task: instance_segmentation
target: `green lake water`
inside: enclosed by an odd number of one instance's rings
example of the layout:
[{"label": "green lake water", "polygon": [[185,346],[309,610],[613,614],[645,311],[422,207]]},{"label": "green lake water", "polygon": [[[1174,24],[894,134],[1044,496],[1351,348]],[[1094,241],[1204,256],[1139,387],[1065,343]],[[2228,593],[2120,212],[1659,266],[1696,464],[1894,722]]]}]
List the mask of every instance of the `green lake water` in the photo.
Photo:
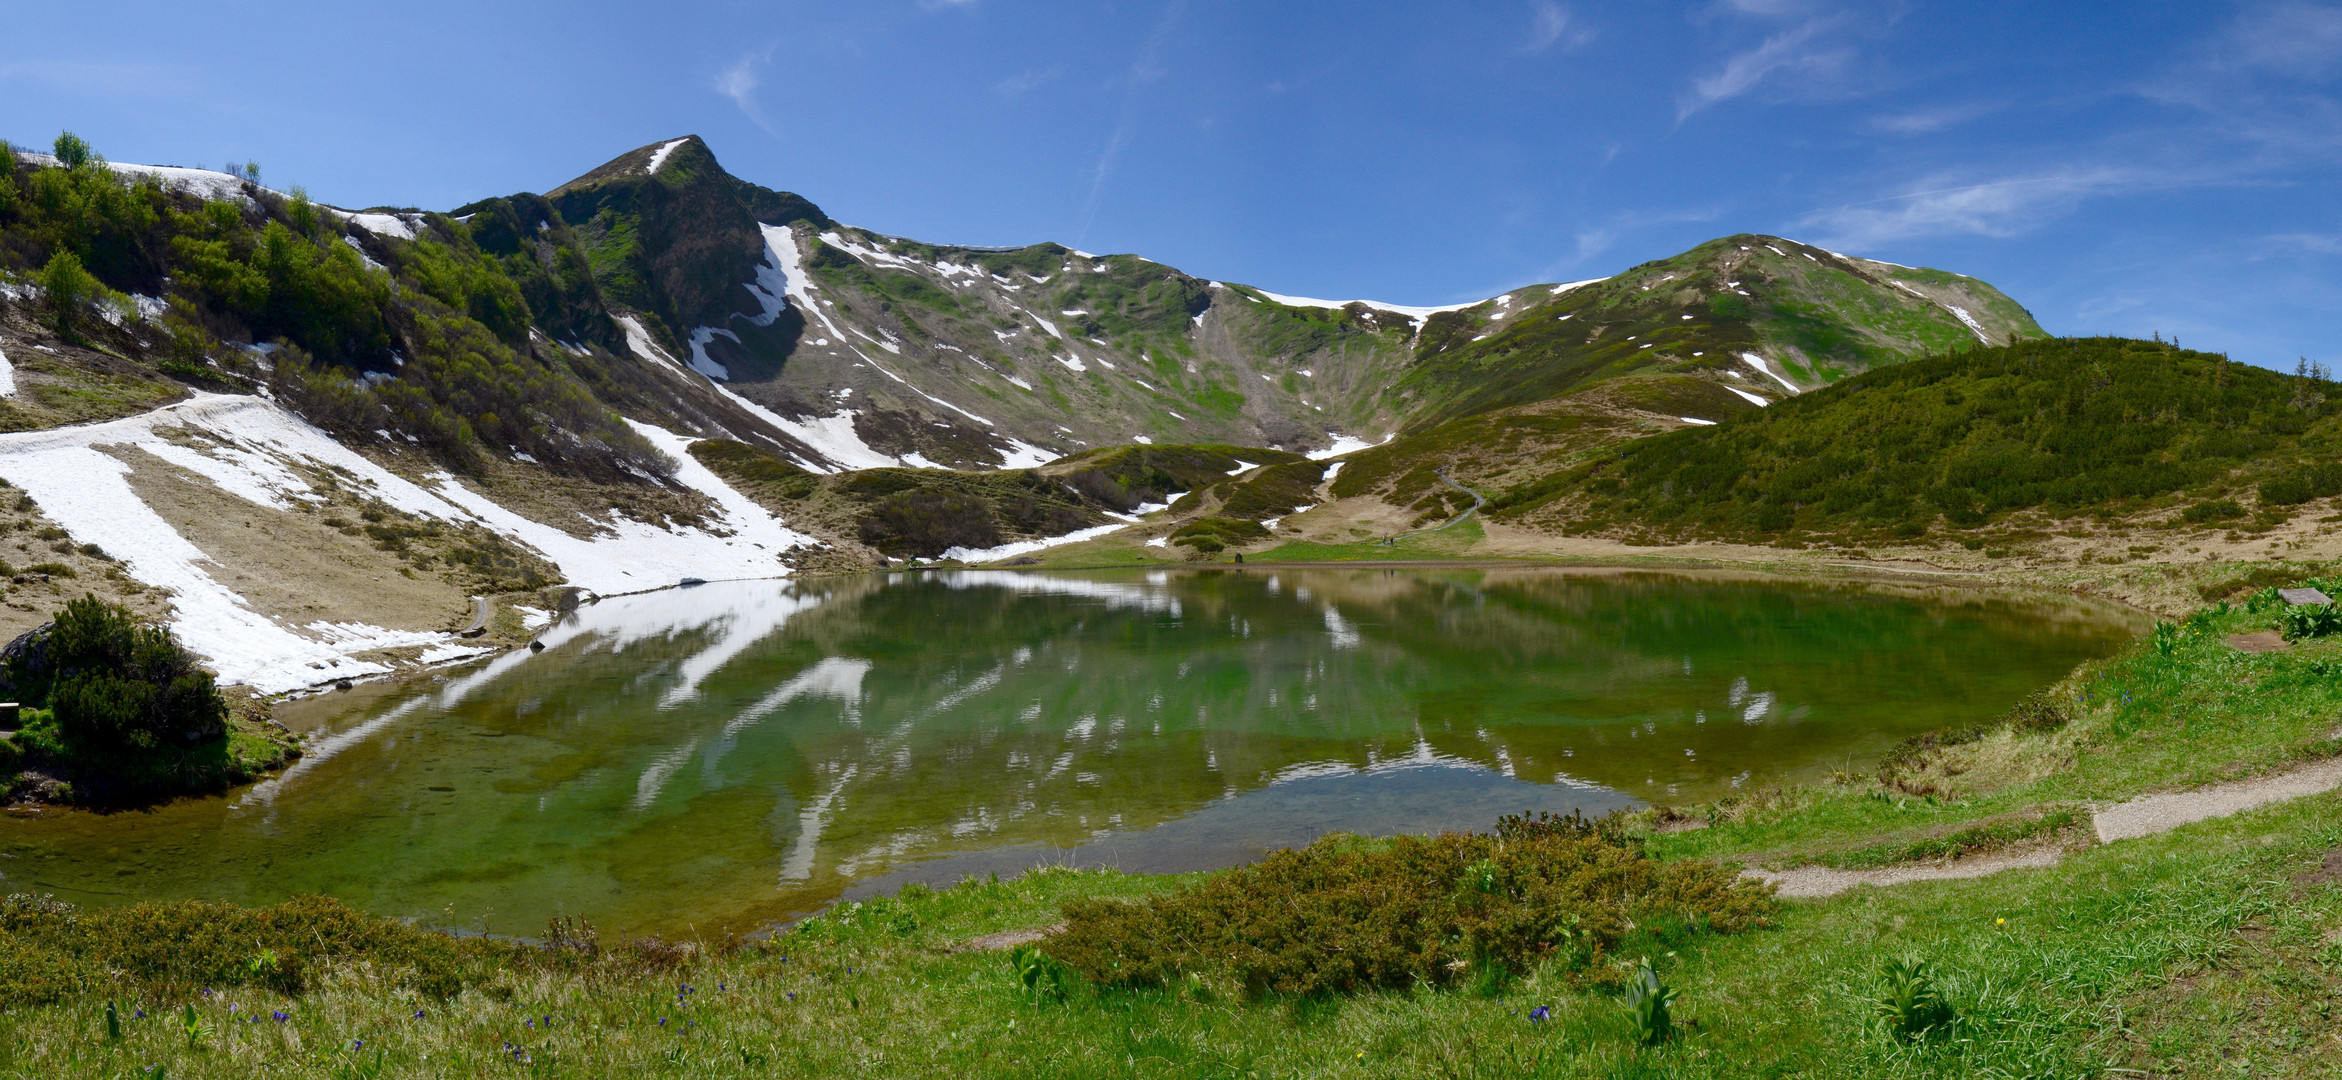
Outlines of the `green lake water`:
[{"label": "green lake water", "polygon": [[2135,615],[2055,599],[1954,589],[1617,570],[1260,568],[1247,571],[1049,573],[929,572],[832,580],[722,583],[602,601],[544,631],[541,654],[523,650],[424,679],[295,702],[282,715],[312,734],[309,755],[281,777],[231,795],[127,813],[49,812],[0,820],[0,891],[38,891],[93,905],[190,896],[260,904],[309,892],[441,926],[532,934],[554,915],[586,916],[608,932],[753,931],[871,889],[1063,862],[1155,872],[1227,865],[1334,830],[1373,834],[1487,828],[1499,814],[1705,801],[1741,788],[1860,768],[1910,733],[1988,717],[2140,632]]}]

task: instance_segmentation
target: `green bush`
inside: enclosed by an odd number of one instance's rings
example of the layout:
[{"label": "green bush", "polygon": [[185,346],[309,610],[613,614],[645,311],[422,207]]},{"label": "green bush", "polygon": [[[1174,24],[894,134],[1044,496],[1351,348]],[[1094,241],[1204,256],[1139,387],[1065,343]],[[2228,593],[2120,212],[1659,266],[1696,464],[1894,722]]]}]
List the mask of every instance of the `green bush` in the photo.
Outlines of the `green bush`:
[{"label": "green bush", "polygon": [[55,328],[60,334],[71,336],[77,317],[84,307],[107,296],[109,291],[85,269],[80,258],[71,250],[56,251],[41,271],[39,277]]},{"label": "green bush", "polygon": [[1256,996],[1270,992],[1301,995],[1454,983],[1470,974],[1509,976],[1543,962],[1599,971],[1601,957],[1632,933],[1663,940],[1702,929],[1731,932],[1761,924],[1776,908],[1769,889],[1706,861],[1657,862],[1611,821],[1508,819],[1494,835],[1402,836],[1375,842],[1337,833],[1176,892],[1138,902],[1086,901],[1065,906],[1066,925],[1045,941],[1046,950],[1091,981],[1110,987],[1161,985],[1184,974],[1225,973]]},{"label": "green bush", "polygon": [[105,758],[223,738],[227,708],[212,679],[164,628],[141,625],[129,610],[87,596],[68,603],[35,648],[10,666],[7,677],[29,704],[49,708],[64,742],[74,750]]},{"label": "green bush", "polygon": [[2247,514],[2245,509],[2233,499],[2226,498],[2201,502],[2189,506],[2183,513],[2181,518],[2192,524],[2200,524],[2243,517]]},{"label": "green bush", "polygon": [[2331,465],[2318,465],[2295,470],[2263,482],[2257,487],[2263,505],[2277,506],[2297,505],[2318,498],[2342,494],[2342,468]]},{"label": "green bush", "polygon": [[1171,543],[1189,547],[1206,554],[1216,553],[1229,545],[1267,536],[1270,532],[1257,521],[1236,518],[1213,517],[1195,520],[1171,533]]},{"label": "green bush", "polygon": [[893,557],[935,558],[954,547],[985,549],[1000,545],[1001,537],[990,502],[967,494],[939,490],[921,489],[893,494],[877,501],[861,518],[858,532],[863,542]]},{"label": "green bush", "polygon": [[362,960],[396,984],[441,997],[456,993],[474,972],[474,960],[520,954],[520,947],[478,939],[459,939],[354,911],[327,897],[305,897],[262,909],[205,901],[140,904],[114,909],[83,910],[47,897],[18,894],[0,898],[0,1007],[55,1000],[76,990],[91,973],[106,972],[169,995],[205,988],[254,985],[293,995],[303,991],[310,971],[323,961]]}]

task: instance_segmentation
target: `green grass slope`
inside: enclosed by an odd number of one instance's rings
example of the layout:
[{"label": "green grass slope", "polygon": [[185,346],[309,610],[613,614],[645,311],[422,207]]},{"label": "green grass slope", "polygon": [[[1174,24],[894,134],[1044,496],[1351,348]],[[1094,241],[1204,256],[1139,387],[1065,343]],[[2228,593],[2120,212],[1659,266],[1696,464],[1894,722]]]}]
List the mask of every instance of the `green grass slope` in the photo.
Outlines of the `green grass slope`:
[{"label": "green grass slope", "polygon": [[2250,502],[2269,512],[2342,490],[2342,478],[2328,463],[2342,443],[2342,399],[2319,377],[2281,374],[2157,342],[2100,338],[2041,340],[1946,354],[1879,370],[1706,427],[1625,443],[1593,462],[1505,492],[1491,509],[1513,519],[1558,513],[1572,532],[1793,542],[1802,538],[1916,537],[1932,529],[1979,529],[2019,511],[2109,517],[2172,513],[2185,520],[2245,517]]},{"label": "green grass slope", "polygon": [[[1499,311],[1480,308],[1431,316],[1422,330],[1415,361],[1394,387],[1417,427],[1554,397],[1592,382],[1651,372],[1689,373],[1771,399],[1833,383],[1852,374],[1982,340],[1995,345],[2043,335],[2028,313],[1993,287],[1973,278],[1852,258],[1778,238],[1743,234],[1708,242],[1683,254],[1644,264],[1609,279],[1565,290],[1525,290]],[[1762,356],[1775,373],[1769,376],[1741,357],[1744,352]]]}]

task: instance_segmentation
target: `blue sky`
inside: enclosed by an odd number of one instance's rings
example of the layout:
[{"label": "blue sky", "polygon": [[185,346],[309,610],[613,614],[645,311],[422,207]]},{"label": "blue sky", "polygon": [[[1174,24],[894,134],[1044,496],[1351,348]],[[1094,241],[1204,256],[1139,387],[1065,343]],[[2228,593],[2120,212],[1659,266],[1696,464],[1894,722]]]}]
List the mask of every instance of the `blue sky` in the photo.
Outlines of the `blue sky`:
[{"label": "blue sky", "polygon": [[675,134],[700,133],[735,175],[808,196],[840,221],[941,243],[1010,244],[1054,240],[1095,252],[1132,251],[1200,275],[1315,296],[1444,304],[1538,281],[1596,277],[1736,231],[1771,232],[1857,254],[1973,274],[2003,287],[2055,333],[2156,333],[2274,367],[2304,355],[2342,368],[2342,4],[1751,0],[1705,2],[1270,3],[1194,0],[1074,4],[964,0],[374,3],[80,3],[12,11],[0,61],[0,136],[38,146],[70,127],[115,160],[194,165],[257,159],[272,187],[300,184],[328,203],[449,208],[480,196],[547,189],[628,149]]}]

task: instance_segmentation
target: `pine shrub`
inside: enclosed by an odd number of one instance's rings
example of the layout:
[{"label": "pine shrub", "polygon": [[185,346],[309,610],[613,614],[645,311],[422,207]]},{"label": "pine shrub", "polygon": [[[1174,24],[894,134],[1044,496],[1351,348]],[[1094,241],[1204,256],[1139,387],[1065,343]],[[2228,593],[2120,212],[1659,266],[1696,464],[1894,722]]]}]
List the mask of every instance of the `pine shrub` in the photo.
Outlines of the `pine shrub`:
[{"label": "pine shrub", "polygon": [[1109,987],[1156,986],[1196,973],[1230,976],[1254,996],[1273,993],[1301,995],[1454,984],[1477,978],[1510,976],[1543,962],[1604,973],[1603,957],[1632,934],[1663,940],[1700,931],[1733,932],[1759,925],[1777,908],[1768,888],[1705,861],[1658,862],[1608,820],[1574,818],[1503,821],[1497,832],[1367,840],[1337,833],[1176,892],[1138,902],[1084,901],[1065,906],[1066,925],[1043,944],[1047,952],[1093,982]]},{"label": "pine shrub", "polygon": [[224,737],[227,708],[210,675],[164,628],[141,624],[128,610],[87,595],[66,605],[42,639],[37,661],[29,655],[10,666],[9,678],[34,706],[49,708],[65,744],[77,751],[100,756],[142,753]]}]

